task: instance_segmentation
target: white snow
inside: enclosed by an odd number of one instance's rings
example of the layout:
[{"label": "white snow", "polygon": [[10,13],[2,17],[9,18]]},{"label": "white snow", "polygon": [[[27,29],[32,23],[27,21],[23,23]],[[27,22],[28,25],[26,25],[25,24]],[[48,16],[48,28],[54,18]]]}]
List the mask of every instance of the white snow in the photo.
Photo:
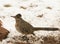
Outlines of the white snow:
[{"label": "white snow", "polygon": [[[21,13],[22,14],[22,18],[26,21],[30,23],[32,26],[37,27],[55,27],[60,28],[60,0],[0,0],[0,18],[1,16],[0,20],[1,19],[3,23],[3,27],[4,27],[11,32],[11,36],[12,36],[14,32],[14,36],[16,32],[15,25],[15,19],[9,16],[15,16],[16,14]],[[46,36],[48,32],[44,32],[46,31],[42,32],[40,30],[39,35],[41,33],[43,35],[45,35],[46,33]],[[4,5],[5,5],[8,4],[12,6],[13,7],[4,7]],[[43,14],[43,17],[41,18],[36,16]],[[22,6],[28,8],[26,9],[19,8]],[[48,9],[45,7],[50,7],[53,9]],[[29,7],[32,5],[34,7]],[[5,18],[1,17],[4,16],[5,16]],[[16,33],[16,35],[17,35],[17,34]],[[44,33],[45,33],[45,34],[44,34]]]}]

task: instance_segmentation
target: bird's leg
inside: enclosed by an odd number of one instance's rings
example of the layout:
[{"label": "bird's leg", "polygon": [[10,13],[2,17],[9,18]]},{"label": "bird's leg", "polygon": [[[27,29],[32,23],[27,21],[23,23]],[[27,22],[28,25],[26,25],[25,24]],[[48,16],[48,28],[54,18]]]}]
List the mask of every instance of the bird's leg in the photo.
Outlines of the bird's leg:
[{"label": "bird's leg", "polygon": [[33,32],[32,34],[35,36],[35,34]]},{"label": "bird's leg", "polygon": [[27,35],[24,35],[23,37],[22,35],[23,41],[27,41],[28,44],[29,37],[28,39]]}]

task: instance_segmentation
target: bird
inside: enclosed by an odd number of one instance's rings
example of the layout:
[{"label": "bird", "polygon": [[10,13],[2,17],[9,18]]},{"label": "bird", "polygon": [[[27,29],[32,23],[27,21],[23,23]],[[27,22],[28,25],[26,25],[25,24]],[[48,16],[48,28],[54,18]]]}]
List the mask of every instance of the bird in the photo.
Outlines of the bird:
[{"label": "bird", "polygon": [[34,31],[43,30],[49,31],[53,31],[60,30],[58,28],[54,28],[44,27],[34,27],[29,23],[23,19],[22,20],[22,16],[19,12],[18,14],[14,16],[10,16],[14,18],[15,18],[16,23],[15,26],[17,31],[21,33],[26,35],[31,34],[35,35],[34,32]]}]

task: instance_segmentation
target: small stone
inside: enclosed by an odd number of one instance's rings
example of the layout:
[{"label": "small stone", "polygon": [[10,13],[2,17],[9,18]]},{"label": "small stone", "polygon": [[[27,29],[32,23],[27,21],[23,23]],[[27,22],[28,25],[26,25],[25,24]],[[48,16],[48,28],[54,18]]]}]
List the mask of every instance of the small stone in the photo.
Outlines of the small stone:
[{"label": "small stone", "polygon": [[36,16],[39,17],[41,18],[42,16],[43,18],[43,14]]},{"label": "small stone", "polygon": [[26,9],[28,8],[22,6],[19,8]]},{"label": "small stone", "polygon": [[48,9],[53,9],[50,7],[45,7]]},{"label": "small stone", "polygon": [[11,7],[11,5],[7,4],[5,5],[3,6],[5,7]]}]

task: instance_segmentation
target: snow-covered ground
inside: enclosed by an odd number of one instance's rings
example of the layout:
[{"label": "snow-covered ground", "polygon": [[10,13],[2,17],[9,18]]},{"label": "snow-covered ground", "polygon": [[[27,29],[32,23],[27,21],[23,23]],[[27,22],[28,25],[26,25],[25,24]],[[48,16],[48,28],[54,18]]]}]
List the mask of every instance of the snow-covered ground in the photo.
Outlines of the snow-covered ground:
[{"label": "snow-covered ground", "polygon": [[[15,19],[9,16],[14,16],[19,13],[22,14],[22,18],[26,21],[30,23],[32,26],[37,27],[55,27],[60,28],[60,0],[0,0],[0,19],[1,19],[3,23],[3,27],[4,27],[12,33],[8,36],[13,36],[13,32],[15,36],[16,35],[18,34],[15,34],[19,32],[16,32],[15,25],[14,27],[15,23]],[[48,34],[43,31],[39,33]],[[9,5],[9,7],[5,7],[5,5]],[[39,16],[39,17],[38,18],[38,16]],[[41,16],[43,17],[40,17]]]}]

